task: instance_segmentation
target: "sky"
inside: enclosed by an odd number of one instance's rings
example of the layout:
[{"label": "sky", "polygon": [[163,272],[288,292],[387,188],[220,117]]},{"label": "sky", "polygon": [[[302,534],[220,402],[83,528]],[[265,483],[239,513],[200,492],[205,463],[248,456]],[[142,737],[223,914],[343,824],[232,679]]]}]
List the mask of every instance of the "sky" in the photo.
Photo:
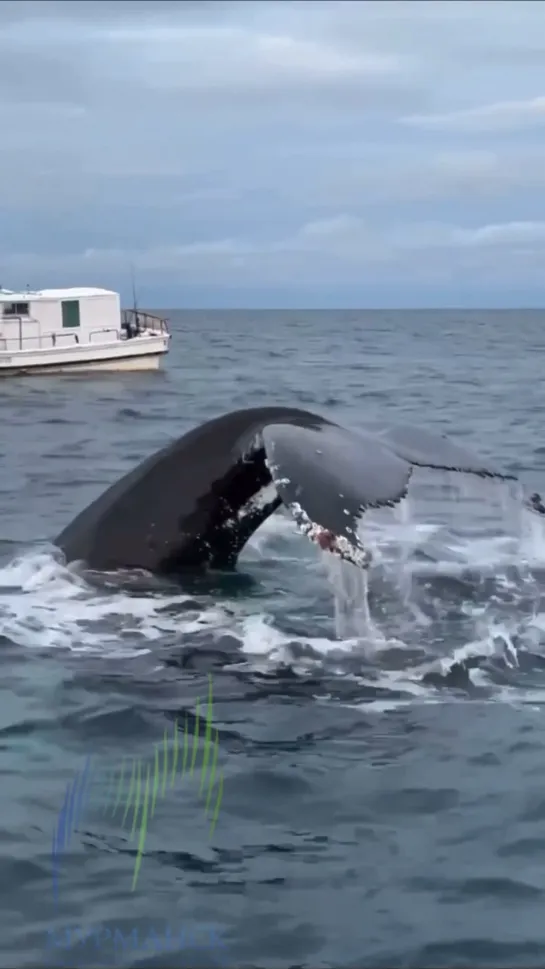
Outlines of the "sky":
[{"label": "sky", "polygon": [[540,0],[246,0],[242,2],[137,0],[0,0],[0,285],[11,289],[92,285],[116,289],[130,302],[132,264],[141,306],[218,308],[482,307],[545,306],[545,3]]}]

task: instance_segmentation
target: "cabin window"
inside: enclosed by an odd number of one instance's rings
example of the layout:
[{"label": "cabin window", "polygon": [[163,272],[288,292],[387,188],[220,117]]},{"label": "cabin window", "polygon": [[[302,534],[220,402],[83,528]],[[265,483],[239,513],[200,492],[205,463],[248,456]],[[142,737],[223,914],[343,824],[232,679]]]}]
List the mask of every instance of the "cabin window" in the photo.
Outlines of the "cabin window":
[{"label": "cabin window", "polygon": [[7,303],[3,304],[3,317],[16,316],[29,316],[29,302],[25,303]]},{"label": "cabin window", "polygon": [[68,300],[66,301],[62,301],[62,325],[64,328],[71,327],[80,327],[80,313],[79,300]]}]

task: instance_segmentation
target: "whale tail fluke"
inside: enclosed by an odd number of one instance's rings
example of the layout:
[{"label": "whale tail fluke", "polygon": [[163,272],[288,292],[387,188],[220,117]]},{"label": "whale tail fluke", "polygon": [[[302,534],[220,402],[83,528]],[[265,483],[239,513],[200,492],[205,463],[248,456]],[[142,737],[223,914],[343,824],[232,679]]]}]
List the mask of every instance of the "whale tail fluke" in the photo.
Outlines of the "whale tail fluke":
[{"label": "whale tail fluke", "polygon": [[370,557],[358,533],[361,517],[367,509],[394,505],[406,495],[412,467],[388,449],[375,437],[347,430],[333,424],[310,428],[277,423],[269,425],[262,430],[267,462],[274,484],[283,503],[290,511],[300,530],[322,547],[361,567],[369,565]]},{"label": "whale tail fluke", "polygon": [[[291,407],[271,406],[240,410],[225,414],[194,428],[141,463],[85,508],[54,540],[69,561],[82,560],[93,570],[139,569],[170,575],[201,567],[232,568],[242,548],[259,526],[282,504],[290,511],[300,530],[323,548],[365,569],[371,558],[358,532],[362,516],[369,509],[395,505],[406,496],[414,466],[465,472],[483,477],[516,480],[515,475],[503,471],[439,433],[403,425],[388,426],[376,424],[366,430],[350,430],[314,413]],[[545,515],[545,506],[536,494],[526,501],[533,510]]]}]

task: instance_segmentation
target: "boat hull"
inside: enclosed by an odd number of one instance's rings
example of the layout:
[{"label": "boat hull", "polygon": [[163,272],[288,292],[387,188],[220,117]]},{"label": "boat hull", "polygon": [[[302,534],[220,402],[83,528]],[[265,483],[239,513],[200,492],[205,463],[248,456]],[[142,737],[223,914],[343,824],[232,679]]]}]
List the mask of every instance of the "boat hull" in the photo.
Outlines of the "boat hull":
[{"label": "boat hull", "polygon": [[0,353],[0,377],[68,373],[148,371],[160,369],[161,358],[168,350],[168,342],[162,339],[149,339],[145,344],[135,340],[124,341],[122,346],[109,344],[101,347],[80,345],[77,351],[72,348],[52,349],[6,353]]}]

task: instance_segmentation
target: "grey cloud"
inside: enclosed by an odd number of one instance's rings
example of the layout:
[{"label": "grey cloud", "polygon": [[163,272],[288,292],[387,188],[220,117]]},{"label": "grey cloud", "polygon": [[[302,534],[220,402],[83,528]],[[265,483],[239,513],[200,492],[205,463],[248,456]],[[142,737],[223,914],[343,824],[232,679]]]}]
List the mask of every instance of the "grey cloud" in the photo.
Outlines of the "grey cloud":
[{"label": "grey cloud", "polygon": [[[177,246],[130,250],[91,248],[73,255],[66,254],[67,265],[77,266],[86,264],[90,266],[121,265],[129,258],[144,269],[206,274],[212,264],[218,272],[229,273],[238,269],[243,275],[254,266],[266,263],[270,271],[312,272],[314,257],[323,258],[327,273],[331,275],[331,260],[341,260],[346,270],[357,268],[366,275],[382,264],[403,268],[408,253],[411,264],[416,254],[426,252],[426,259],[434,255],[444,260],[457,251],[477,265],[484,251],[508,249],[512,253],[545,252],[545,222],[516,222],[468,227],[437,222],[407,225],[397,224],[384,229],[375,221],[367,221],[345,214],[302,225],[291,237],[274,239],[257,244],[247,239],[226,236],[222,238],[194,241]],[[23,256],[13,255],[8,262],[14,266]],[[51,264],[52,258],[46,255],[40,259],[43,265]]]},{"label": "grey cloud", "polygon": [[470,148],[423,152],[416,148],[406,149],[401,160],[397,152],[379,151],[361,152],[359,160],[349,159],[341,166],[336,158],[326,160],[319,172],[309,173],[302,191],[302,198],[315,203],[326,197],[330,205],[336,207],[349,205],[354,209],[397,203],[438,203],[451,200],[463,203],[481,203],[487,199],[498,200],[545,187],[545,148],[510,147],[499,150]]},{"label": "grey cloud", "polygon": [[536,252],[542,253],[544,151],[540,141],[545,107],[536,49],[545,21],[545,5],[531,2],[353,0],[208,3],[19,0],[0,3],[0,30],[4,53],[0,65],[0,121],[5,135],[0,141],[0,174],[2,178],[0,259],[14,286],[28,282],[29,273],[48,283],[87,279],[114,286],[132,257],[162,292],[198,281],[219,293],[232,285],[251,292],[318,285],[367,288],[377,279],[388,295],[391,280],[434,286],[438,280],[479,283],[479,275],[537,286]]},{"label": "grey cloud", "polygon": [[49,103],[81,104],[85,97],[86,80],[81,75],[76,63],[72,63],[34,45],[27,47],[22,43],[14,47],[4,44],[0,61],[0,112],[6,113],[6,105],[9,110],[23,103],[34,103],[43,106]]},{"label": "grey cloud", "polygon": [[540,96],[529,99],[502,101],[460,110],[434,114],[409,116],[401,119],[402,123],[418,127],[447,131],[482,134],[510,131],[515,131],[534,126],[541,127],[545,124],[545,96]]},{"label": "grey cloud", "polygon": [[197,14],[201,16],[216,16],[223,13],[228,14],[241,4],[233,0],[72,0],[5,0],[0,1],[0,14],[3,24],[10,24],[32,20],[41,20],[48,21],[52,19],[77,21],[82,20],[95,23],[99,20],[129,22],[140,19],[156,18],[158,16],[173,16]]}]

